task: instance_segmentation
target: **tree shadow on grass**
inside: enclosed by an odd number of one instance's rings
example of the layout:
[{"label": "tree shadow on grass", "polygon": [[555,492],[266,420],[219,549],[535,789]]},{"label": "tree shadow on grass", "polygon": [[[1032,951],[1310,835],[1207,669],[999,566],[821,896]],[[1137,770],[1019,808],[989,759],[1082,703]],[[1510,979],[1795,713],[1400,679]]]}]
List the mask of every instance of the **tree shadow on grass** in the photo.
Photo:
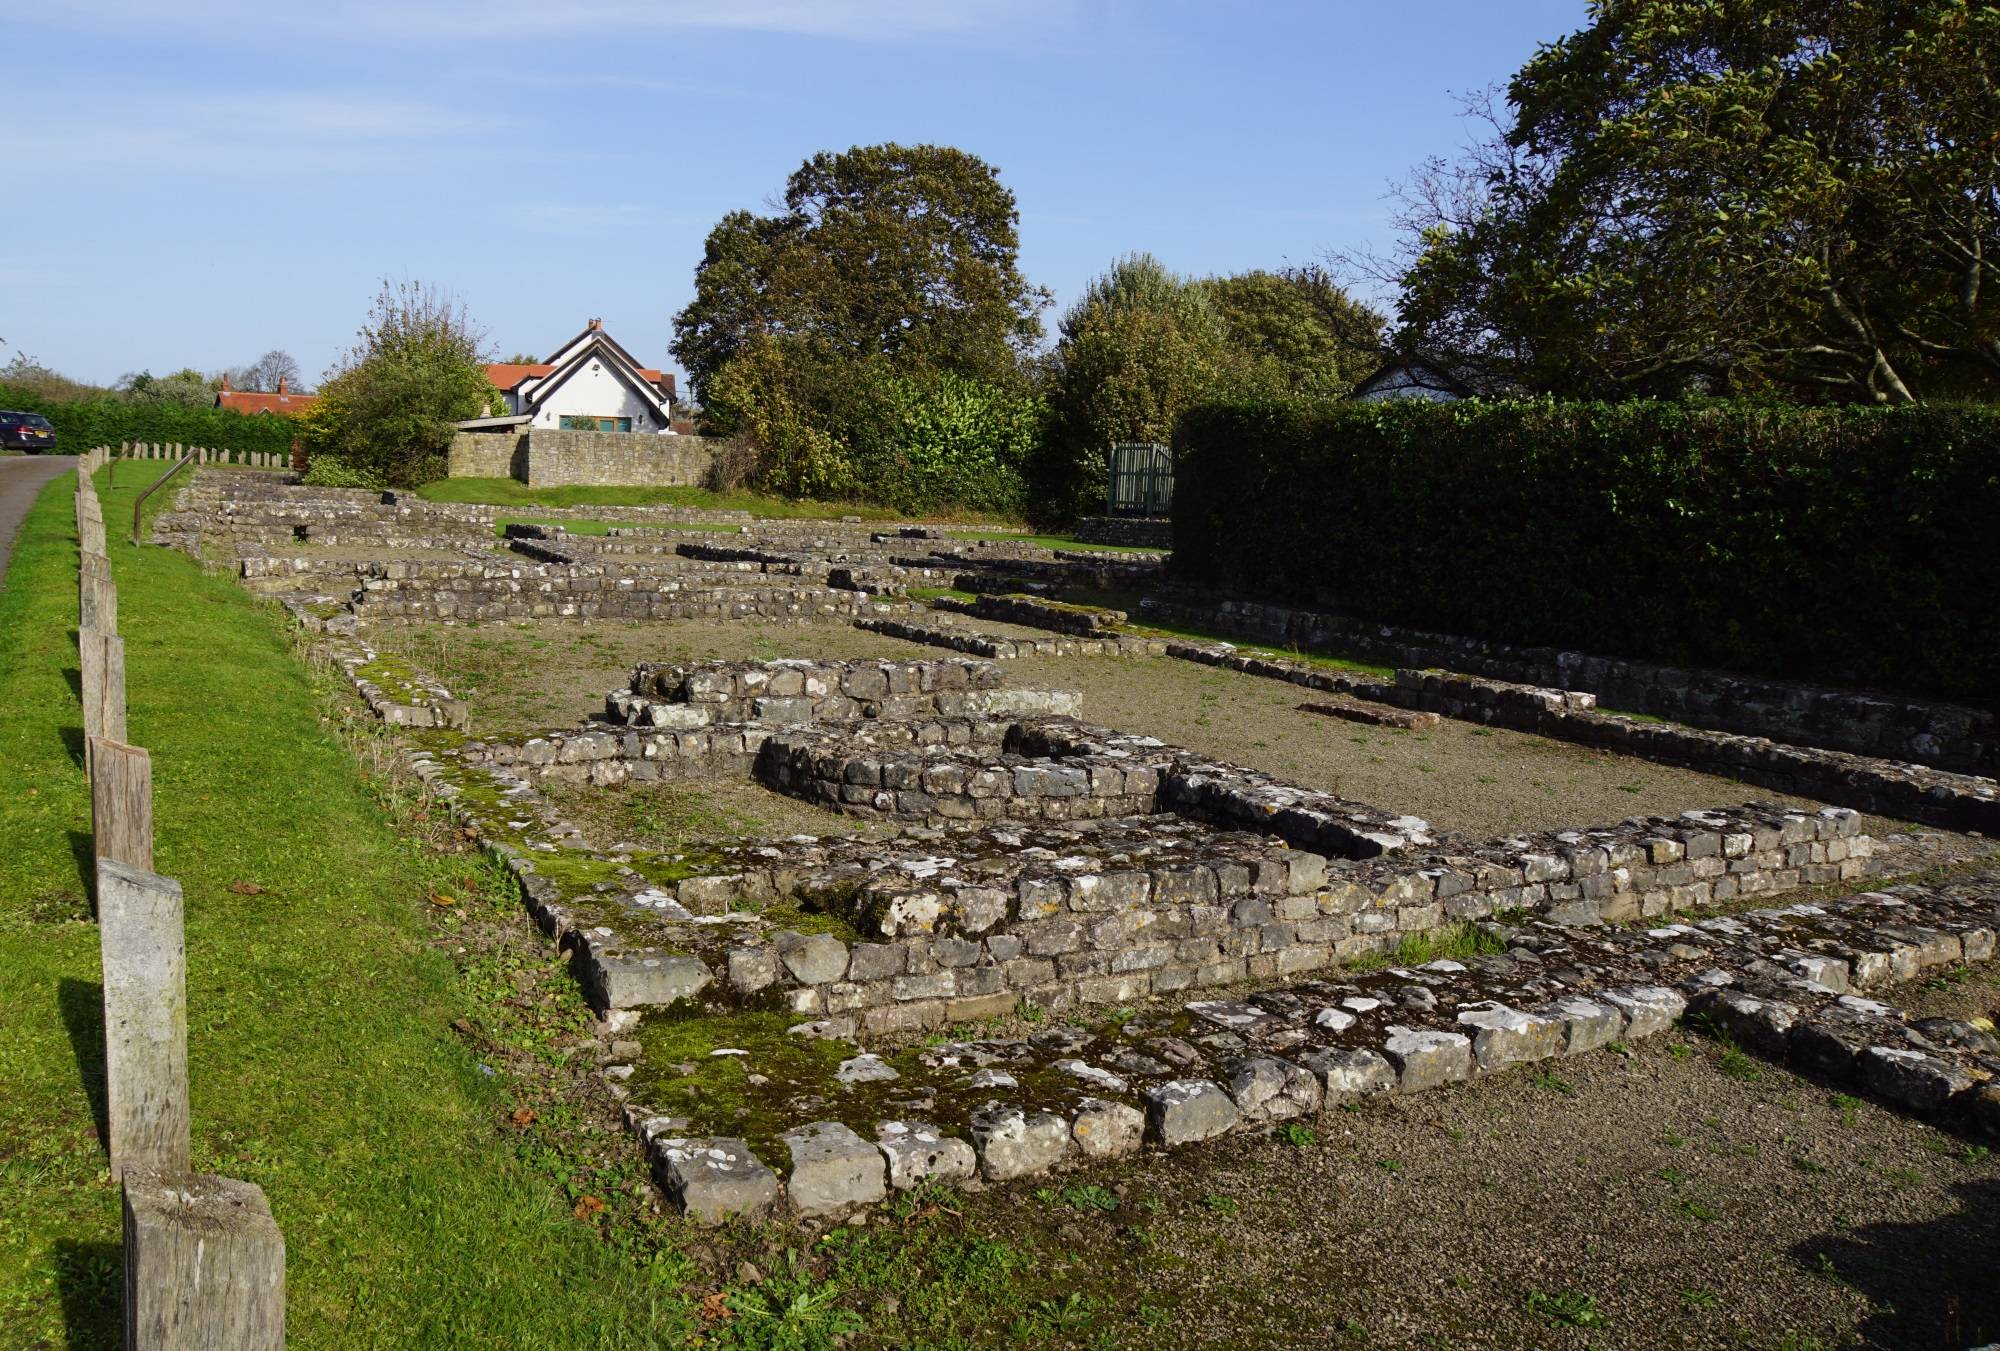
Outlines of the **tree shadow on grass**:
[{"label": "tree shadow on grass", "polygon": [[64,1316],[67,1345],[74,1348],[118,1348],[122,1345],[124,1288],[121,1243],[64,1239],[55,1244],[51,1259]]},{"label": "tree shadow on grass", "polygon": [[2000,1340],[2000,1280],[1995,1280],[1995,1253],[2000,1251],[2000,1177],[1954,1184],[1960,1208],[1956,1214],[1915,1223],[1884,1223],[1858,1226],[1808,1240],[1793,1247],[1791,1255],[1809,1271],[1841,1281],[1867,1298],[1873,1307],[1856,1332],[1859,1341],[1869,1346],[1954,1349]]},{"label": "tree shadow on grass", "polygon": [[103,992],[100,982],[64,977],[59,980],[57,994],[59,1012],[71,1042],[72,1052],[90,1106],[100,1150],[108,1150],[108,1101],[105,1076],[105,1033],[103,1015]]}]

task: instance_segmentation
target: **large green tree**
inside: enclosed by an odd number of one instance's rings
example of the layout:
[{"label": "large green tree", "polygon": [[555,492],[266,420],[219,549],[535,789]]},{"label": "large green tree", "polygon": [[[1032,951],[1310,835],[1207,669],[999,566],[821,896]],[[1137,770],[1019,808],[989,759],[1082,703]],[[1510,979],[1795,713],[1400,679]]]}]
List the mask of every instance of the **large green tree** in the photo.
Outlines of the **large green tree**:
[{"label": "large green tree", "polygon": [[1037,510],[1054,522],[1103,509],[1109,447],[1122,441],[1170,442],[1182,414],[1196,403],[1220,395],[1263,394],[1329,397],[1343,394],[1380,359],[1381,316],[1351,298],[1319,267],[1201,279],[1177,275],[1148,253],[1119,258],[1062,316],[1058,343],[1043,366],[1051,426],[1033,469]]},{"label": "large green tree", "polygon": [[413,486],[443,475],[454,422],[500,411],[502,401],[485,374],[482,361],[483,334],[472,324],[462,303],[447,293],[416,281],[393,286],[385,283],[351,349],[322,384],[317,404],[301,420],[312,456],[311,481],[356,486]]},{"label": "large green tree", "polygon": [[1416,179],[1403,266],[1400,343],[1552,393],[1589,396],[1759,391],[1882,402],[1946,395],[2000,396],[2000,6],[1957,0],[1594,0],[1587,28],[1543,48],[1509,83],[1498,133],[1454,172],[1435,165]]},{"label": "large green tree", "polygon": [[1020,355],[1038,341],[1046,293],[1028,284],[1018,270],[1018,215],[1015,200],[992,166],[968,152],[947,146],[886,144],[815,155],[789,177],[779,215],[731,212],[712,230],[696,274],[696,298],[676,317],[673,353],[687,371],[694,391],[712,413],[727,419],[732,409],[709,388],[719,372],[758,336],[784,338],[815,361],[858,362],[882,358],[902,369],[931,368],[991,381],[1012,377]]}]

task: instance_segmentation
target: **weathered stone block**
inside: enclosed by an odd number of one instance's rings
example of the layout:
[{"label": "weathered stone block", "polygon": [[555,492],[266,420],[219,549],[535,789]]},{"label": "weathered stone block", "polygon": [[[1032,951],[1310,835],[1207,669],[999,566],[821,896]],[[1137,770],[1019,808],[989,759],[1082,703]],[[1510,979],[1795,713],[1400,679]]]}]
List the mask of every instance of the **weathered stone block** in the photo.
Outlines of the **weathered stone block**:
[{"label": "weathered stone block", "polygon": [[1074,1146],[1069,1123],[1050,1113],[996,1105],[972,1113],[970,1128],[978,1158],[980,1174],[985,1180],[996,1182],[1047,1171],[1058,1165]]},{"label": "weathered stone block", "polygon": [[942,1136],[930,1125],[920,1122],[891,1121],[880,1123],[877,1132],[877,1144],[886,1162],[889,1185],[898,1190],[908,1190],[928,1180],[951,1182],[972,1176],[978,1162],[972,1145],[963,1140]]},{"label": "weathered stone block", "polygon": [[1236,1105],[1219,1085],[1203,1080],[1174,1080],[1147,1090],[1147,1137],[1157,1144],[1172,1146],[1209,1139],[1233,1129],[1241,1117]]},{"label": "weathered stone block", "polygon": [[879,1201],[886,1195],[884,1153],[842,1123],[821,1120],[785,1133],[780,1137],[790,1151],[792,1166],[786,1189],[795,1208],[805,1216],[817,1216],[840,1213]]},{"label": "weathered stone block", "polygon": [[666,1138],[651,1141],[655,1172],[667,1198],[692,1220],[712,1225],[734,1215],[757,1217],[769,1211],[779,1196],[778,1177],[751,1152],[744,1140],[724,1138]]},{"label": "weathered stone block", "polygon": [[1473,1053],[1481,1070],[1492,1071],[1553,1056],[1561,1050],[1564,1038],[1563,1023],[1493,1003],[1461,1009],[1456,1018],[1461,1027],[1478,1029],[1473,1034]]},{"label": "weathered stone block", "polygon": [[1397,1071],[1399,1090],[1406,1094],[1469,1078],[1473,1064],[1472,1041],[1464,1035],[1434,1030],[1391,1026],[1383,1050],[1384,1055]]}]

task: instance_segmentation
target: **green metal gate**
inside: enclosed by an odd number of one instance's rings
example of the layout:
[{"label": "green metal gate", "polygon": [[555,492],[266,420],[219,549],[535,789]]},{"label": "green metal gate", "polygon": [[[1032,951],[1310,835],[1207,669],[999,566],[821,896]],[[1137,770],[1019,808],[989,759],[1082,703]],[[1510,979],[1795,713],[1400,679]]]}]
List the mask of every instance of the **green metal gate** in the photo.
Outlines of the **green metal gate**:
[{"label": "green metal gate", "polygon": [[1172,455],[1165,446],[1152,443],[1120,443],[1112,447],[1109,458],[1107,514],[1117,516],[1165,517],[1171,513],[1174,479]]}]

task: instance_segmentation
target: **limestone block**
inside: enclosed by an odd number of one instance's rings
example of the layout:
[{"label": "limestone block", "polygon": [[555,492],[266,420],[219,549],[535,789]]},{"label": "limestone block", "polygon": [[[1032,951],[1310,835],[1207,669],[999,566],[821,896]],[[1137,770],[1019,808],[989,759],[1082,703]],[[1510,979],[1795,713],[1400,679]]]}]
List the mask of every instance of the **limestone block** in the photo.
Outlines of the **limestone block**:
[{"label": "limestone block", "polygon": [[886,1162],[889,1185],[898,1190],[908,1190],[928,1180],[951,1182],[972,1176],[978,1161],[972,1146],[964,1140],[941,1136],[934,1127],[922,1122],[891,1121],[880,1123],[877,1129],[877,1144]]},{"label": "limestone block", "polygon": [[725,1138],[664,1138],[651,1141],[656,1176],[669,1199],[688,1217],[700,1223],[714,1224],[736,1215],[756,1217],[766,1213],[779,1198],[779,1186],[777,1176],[753,1154],[744,1140]]},{"label": "limestone block", "polygon": [[1071,1127],[1072,1137],[1079,1152],[1092,1159],[1118,1157],[1136,1153],[1141,1145],[1146,1119],[1138,1109],[1128,1104],[1095,1098],[1085,1098],[1079,1102]]},{"label": "limestone block", "polygon": [[1464,1035],[1434,1030],[1391,1026],[1382,1052],[1397,1071],[1399,1091],[1406,1093],[1416,1092],[1470,1077],[1473,1062],[1471,1040]]},{"label": "limestone block", "polygon": [[1364,1048],[1329,1048],[1310,1051],[1299,1057],[1300,1065],[1320,1078],[1325,1100],[1329,1102],[1345,1100],[1393,1090],[1396,1085],[1396,1071],[1383,1056]]},{"label": "limestone block", "polygon": [[1563,1030],[1563,1054],[1574,1055],[1597,1049],[1621,1038],[1625,1031],[1625,1016],[1609,1003],[1570,994],[1537,1009],[1539,1015],[1560,1022]]},{"label": "limestone block", "polygon": [[597,988],[607,1009],[627,1009],[671,1004],[680,999],[692,997],[711,982],[713,976],[704,964],[694,957],[669,954],[655,948],[593,952],[592,961]]},{"label": "limestone block", "polygon": [[1273,1057],[1255,1057],[1232,1062],[1225,1066],[1228,1092],[1246,1121],[1274,1121],[1314,1115],[1319,1111],[1323,1090],[1319,1079],[1308,1070]]},{"label": "limestone block", "polygon": [[1676,991],[1666,987],[1647,986],[1622,988],[1602,991],[1598,997],[1618,1010],[1627,1019],[1626,1038],[1634,1040],[1641,1039],[1670,1029],[1686,1009],[1686,1000]]},{"label": "limestone block", "polygon": [[1218,1084],[1203,1080],[1174,1080],[1147,1090],[1147,1136],[1155,1143],[1168,1147],[1206,1140],[1225,1133],[1239,1123],[1240,1113],[1228,1094]]},{"label": "limestone block", "polygon": [[786,929],[772,936],[772,943],[784,965],[801,984],[818,985],[840,979],[846,972],[848,957],[846,945],[830,934],[804,935]]},{"label": "limestone block", "polygon": [[994,1104],[972,1114],[970,1127],[982,1177],[988,1181],[1000,1181],[1045,1172],[1059,1164],[1074,1146],[1069,1124],[1056,1115]]},{"label": "limestone block", "polygon": [[882,1200],[886,1194],[884,1154],[842,1123],[822,1120],[783,1134],[780,1138],[790,1151],[792,1166],[786,1190],[795,1208],[805,1216],[817,1216],[841,1213]]},{"label": "limestone block", "polygon": [[1913,1049],[1872,1046],[1860,1055],[1857,1065],[1864,1082],[1874,1093],[1902,1106],[1921,1111],[1931,1111],[1942,1107],[1955,1096],[1971,1090],[1975,1082],[1970,1074],[1959,1066]]},{"label": "limestone block", "polygon": [[1492,1071],[1553,1056],[1561,1050],[1564,1042],[1564,1028],[1562,1022],[1490,1003],[1463,1007],[1456,1016],[1460,1027],[1473,1029],[1473,1053],[1481,1070]]}]

